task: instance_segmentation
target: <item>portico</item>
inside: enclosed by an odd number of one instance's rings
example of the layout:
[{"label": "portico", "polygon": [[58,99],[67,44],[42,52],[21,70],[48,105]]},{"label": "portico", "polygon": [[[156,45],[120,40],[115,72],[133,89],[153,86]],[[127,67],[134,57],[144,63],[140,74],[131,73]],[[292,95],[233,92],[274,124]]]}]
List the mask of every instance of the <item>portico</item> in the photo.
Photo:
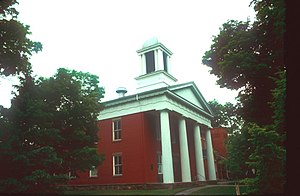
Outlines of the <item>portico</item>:
[{"label": "portico", "polygon": [[[206,179],[205,171],[204,166],[204,160],[202,150],[202,140],[200,131],[200,127],[203,127],[203,132],[205,136],[206,145],[206,149],[208,168],[208,180],[216,180],[216,173],[215,169],[210,130],[207,126],[199,124],[195,120],[193,130],[187,130],[186,122],[186,118],[180,115],[178,123],[180,158],[181,172],[181,176],[182,182],[192,182],[191,169],[189,147],[187,133],[187,131],[191,132],[194,139],[194,148],[195,154],[194,154],[196,162],[195,165],[196,165],[197,181],[205,181]],[[162,156],[162,163],[163,183],[174,183],[172,152],[170,125],[170,117],[169,113],[172,111],[164,110],[159,111],[160,115],[160,120]]]}]

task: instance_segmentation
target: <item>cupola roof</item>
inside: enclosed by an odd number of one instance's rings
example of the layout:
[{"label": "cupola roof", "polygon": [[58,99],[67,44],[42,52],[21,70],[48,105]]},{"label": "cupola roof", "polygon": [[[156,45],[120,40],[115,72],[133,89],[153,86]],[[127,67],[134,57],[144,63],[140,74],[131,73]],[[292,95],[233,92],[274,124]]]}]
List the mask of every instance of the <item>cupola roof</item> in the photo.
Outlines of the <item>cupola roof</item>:
[{"label": "cupola roof", "polygon": [[155,45],[159,43],[161,42],[159,42],[157,37],[153,37],[149,39],[145,42],[144,43],[142,48],[146,48],[150,46]]},{"label": "cupola roof", "polygon": [[141,49],[137,50],[137,53],[143,53],[147,52],[156,48],[162,48],[168,55],[172,55],[173,53],[160,42],[156,36],[154,37],[153,37],[144,42],[144,43]]}]

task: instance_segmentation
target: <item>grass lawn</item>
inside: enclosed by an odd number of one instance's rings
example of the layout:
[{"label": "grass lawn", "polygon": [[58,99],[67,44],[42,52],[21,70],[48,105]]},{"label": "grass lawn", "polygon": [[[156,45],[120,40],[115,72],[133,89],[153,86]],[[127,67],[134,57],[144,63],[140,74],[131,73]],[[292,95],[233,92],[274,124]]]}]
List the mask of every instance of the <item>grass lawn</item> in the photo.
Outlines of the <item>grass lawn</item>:
[{"label": "grass lawn", "polygon": [[[211,187],[207,187],[199,190],[191,194],[194,195],[236,195],[235,186],[225,186],[219,185],[221,186]],[[240,193],[241,195],[245,195],[247,191],[248,186],[242,186],[241,184],[240,189]]]},{"label": "grass lawn", "polygon": [[186,189],[187,188],[178,188],[174,189],[164,189],[146,190],[91,190],[73,191],[65,191],[64,195],[173,195]]}]

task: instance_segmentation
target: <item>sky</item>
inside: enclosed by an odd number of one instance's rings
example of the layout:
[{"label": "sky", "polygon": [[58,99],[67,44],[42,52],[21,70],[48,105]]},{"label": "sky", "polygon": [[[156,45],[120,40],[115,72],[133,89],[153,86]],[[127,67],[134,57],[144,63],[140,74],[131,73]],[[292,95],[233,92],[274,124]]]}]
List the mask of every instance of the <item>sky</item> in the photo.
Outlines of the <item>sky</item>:
[{"label": "sky", "polygon": [[[153,37],[157,37],[160,42],[173,52],[170,65],[171,73],[181,83],[194,81],[207,102],[215,99],[223,104],[227,102],[236,103],[235,98],[238,93],[224,88],[220,88],[216,83],[217,77],[209,73],[210,68],[202,64],[202,57],[206,51],[210,49],[213,37],[218,35],[221,25],[230,19],[244,21],[249,19],[253,22],[255,15],[253,8],[249,6],[251,0],[153,0],[149,1],[141,0],[25,0],[19,0],[19,5],[15,7],[19,12],[19,20],[23,23],[29,25],[32,33],[28,38],[43,43],[43,51],[33,55],[30,61],[32,65],[34,74],[38,76],[49,77],[55,74],[58,68],[63,67],[91,73],[99,76],[100,83],[105,89],[105,96],[102,101],[118,98],[115,91],[118,86],[126,87],[129,92],[125,95],[135,94],[136,82],[134,78],[140,75],[140,58],[136,51],[142,48],[143,43]],[[16,79],[12,77],[0,79],[0,87],[1,91],[0,104],[6,107],[10,107],[12,84],[16,83]]]}]

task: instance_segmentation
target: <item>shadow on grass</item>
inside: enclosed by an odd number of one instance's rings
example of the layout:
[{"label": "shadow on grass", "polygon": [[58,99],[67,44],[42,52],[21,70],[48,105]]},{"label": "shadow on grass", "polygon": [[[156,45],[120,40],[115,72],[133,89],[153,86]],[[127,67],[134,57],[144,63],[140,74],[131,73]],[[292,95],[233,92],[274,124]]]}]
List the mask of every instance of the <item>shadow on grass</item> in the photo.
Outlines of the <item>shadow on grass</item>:
[{"label": "shadow on grass", "polygon": [[[229,186],[225,186],[219,185],[221,186],[210,187],[206,187],[197,191],[191,194],[194,195],[236,195],[236,192],[235,185]],[[240,195],[246,195],[249,190],[249,187],[245,185],[240,185]]]},{"label": "shadow on grass", "polygon": [[164,189],[146,190],[89,190],[71,191],[66,191],[65,190],[64,195],[173,195],[184,190],[186,190],[186,188],[178,188],[174,189]]}]

